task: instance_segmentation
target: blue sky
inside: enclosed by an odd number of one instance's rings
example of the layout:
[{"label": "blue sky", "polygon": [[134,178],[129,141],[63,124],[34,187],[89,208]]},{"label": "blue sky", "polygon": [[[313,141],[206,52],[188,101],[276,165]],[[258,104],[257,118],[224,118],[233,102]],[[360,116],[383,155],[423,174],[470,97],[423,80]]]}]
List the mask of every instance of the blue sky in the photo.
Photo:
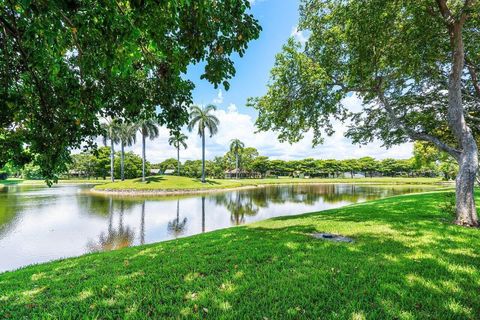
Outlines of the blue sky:
[{"label": "blue sky", "polygon": [[[260,96],[266,92],[266,86],[269,76],[269,72],[274,63],[276,53],[280,51],[282,46],[290,36],[293,28],[298,24],[298,8],[299,2],[296,0],[255,0],[252,6],[252,13],[259,21],[263,29],[258,39],[249,43],[249,47],[245,55],[241,58],[237,55],[232,57],[235,63],[236,75],[230,82],[231,86],[229,91],[222,90],[223,96],[223,103],[217,105],[221,108],[226,109],[230,103],[234,103],[240,112],[256,115],[255,111],[250,108],[246,108],[245,104],[248,97],[256,96]],[[204,65],[200,64],[189,68],[188,78],[194,82],[196,86],[193,94],[195,102],[202,104],[206,104],[211,103],[218,93],[208,81],[200,80]]]},{"label": "blue sky", "polygon": [[[213,103],[220,109],[215,113],[221,122],[219,133],[211,138],[207,138],[206,156],[208,160],[218,155],[222,155],[227,151],[231,139],[238,138],[243,141],[245,145],[257,148],[261,154],[273,158],[286,160],[308,158],[329,159],[333,158],[340,159],[353,158],[365,156],[372,156],[379,159],[390,158],[410,158],[412,151],[412,144],[406,144],[389,149],[382,148],[380,142],[375,142],[361,147],[352,145],[351,141],[344,137],[345,125],[336,124],[337,132],[331,137],[327,137],[323,145],[312,148],[311,142],[312,134],[307,134],[303,140],[293,145],[286,143],[279,143],[274,132],[255,133],[256,129],[254,125],[257,115],[256,111],[245,106],[248,97],[260,96],[265,93],[270,71],[275,61],[275,56],[291,35],[300,40],[305,40],[305,34],[296,29],[299,16],[298,12],[299,0],[249,0],[252,4],[252,13],[259,21],[263,29],[258,40],[252,41],[243,57],[233,56],[237,75],[230,81],[230,90],[216,89],[208,81],[199,79],[204,67],[202,63],[189,67],[187,77],[196,84],[193,93],[194,103],[202,105]],[[176,152],[168,143],[168,131],[162,127],[159,139],[149,143],[147,156],[151,162],[158,162],[171,157],[176,157]],[[201,142],[195,132],[191,133],[184,128],[184,132],[189,137],[187,150],[181,152],[181,160],[201,158]],[[351,109],[360,110],[361,106],[360,101],[354,95],[344,100],[345,105]],[[140,154],[141,146],[138,144],[129,149]]]}]

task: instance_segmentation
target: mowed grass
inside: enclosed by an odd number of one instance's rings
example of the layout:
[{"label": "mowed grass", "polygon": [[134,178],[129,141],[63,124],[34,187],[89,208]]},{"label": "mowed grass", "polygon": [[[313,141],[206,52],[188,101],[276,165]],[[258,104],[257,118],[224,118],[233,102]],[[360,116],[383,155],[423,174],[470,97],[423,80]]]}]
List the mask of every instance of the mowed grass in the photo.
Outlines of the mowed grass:
[{"label": "mowed grass", "polygon": [[393,178],[389,177],[371,178],[356,178],[352,179],[348,178],[333,179],[315,178],[311,179],[297,178],[259,179],[242,179],[238,180],[232,179],[208,179],[205,184],[201,183],[200,179],[176,176],[153,176],[147,178],[146,182],[142,182],[141,178],[102,184],[95,187],[96,190],[123,191],[186,191],[216,189],[223,189],[250,186],[278,184],[315,183],[360,183],[364,184],[368,183],[373,184],[431,184],[440,183],[442,179],[436,178]]},{"label": "mowed grass", "polygon": [[[252,319],[478,319],[480,314],[480,230],[460,227],[450,223],[451,218],[437,207],[445,200],[445,191],[394,197],[332,210],[290,217],[276,218],[246,226],[221,230],[167,242],[84,256],[26,268],[0,275],[0,314],[2,318],[27,319]],[[338,243],[315,239],[309,235],[313,232],[328,232],[345,235],[355,239],[355,243]]]},{"label": "mowed grass", "polygon": [[[43,180],[28,180],[17,178],[11,178],[4,180],[0,180],[0,187],[2,186],[15,185],[46,185],[45,181]],[[58,184],[62,185],[67,184],[102,184],[108,182],[108,180],[99,179],[95,179],[91,178],[93,179],[64,179],[58,180]]]},{"label": "mowed grass", "polygon": [[128,179],[124,181],[117,180],[117,181],[104,184],[94,187],[98,190],[148,190],[191,190],[214,189],[234,188],[237,187],[242,186],[242,183],[234,180],[209,179],[203,184],[200,179],[185,177],[164,175],[162,176],[155,176],[147,177],[144,183],[141,178],[132,179]]}]

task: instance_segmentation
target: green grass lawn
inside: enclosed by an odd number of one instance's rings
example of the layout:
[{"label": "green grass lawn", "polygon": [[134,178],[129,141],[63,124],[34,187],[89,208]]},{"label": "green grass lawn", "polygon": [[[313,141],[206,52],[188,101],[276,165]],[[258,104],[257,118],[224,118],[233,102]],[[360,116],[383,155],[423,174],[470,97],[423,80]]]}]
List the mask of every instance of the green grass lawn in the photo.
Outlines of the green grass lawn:
[{"label": "green grass lawn", "polygon": [[[464,228],[450,224],[451,217],[439,210],[438,205],[444,201],[445,191],[394,197],[316,213],[272,219],[246,226],[232,228],[167,242],[84,256],[26,268],[0,275],[0,318],[27,319],[148,319],[183,318],[240,319],[478,319],[480,314],[480,230]],[[356,243],[337,243],[311,238],[311,232],[330,232],[353,237]]]},{"label": "green grass lawn", "polygon": [[147,178],[147,182],[142,182],[140,178],[121,181],[117,181],[113,183],[107,183],[94,187],[98,190],[123,191],[169,191],[219,189],[233,188],[245,186],[251,186],[275,184],[314,183],[360,183],[383,184],[432,184],[441,182],[440,178],[391,178],[387,177],[375,178],[359,178],[351,179],[347,178],[335,179],[313,178],[313,179],[288,178],[270,179],[243,179],[239,180],[231,179],[210,179],[203,185],[199,179],[185,177],[173,176],[153,176]]}]

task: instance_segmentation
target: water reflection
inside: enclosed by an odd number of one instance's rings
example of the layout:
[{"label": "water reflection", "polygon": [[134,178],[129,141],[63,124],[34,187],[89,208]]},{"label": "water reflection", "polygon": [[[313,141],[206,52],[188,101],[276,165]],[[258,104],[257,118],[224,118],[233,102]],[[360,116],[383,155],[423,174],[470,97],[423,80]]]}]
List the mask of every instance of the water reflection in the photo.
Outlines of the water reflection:
[{"label": "water reflection", "polygon": [[[110,213],[108,219],[108,228],[106,233],[102,231],[98,237],[98,241],[89,241],[87,245],[88,251],[91,252],[108,251],[122,248],[127,247],[132,245],[135,237],[133,230],[128,226],[124,226],[125,201],[121,200],[120,203],[120,208],[118,216],[118,227],[115,228],[113,225],[113,221],[115,214],[113,210],[113,200],[111,197],[109,200],[109,207]],[[144,212],[143,210],[142,219],[144,216]],[[141,241],[141,244],[145,243]]]},{"label": "water reflection", "polygon": [[[140,243],[141,245],[145,244],[145,199],[142,203],[141,219],[140,228]],[[178,212],[178,208],[177,211]],[[176,214],[178,215],[178,213]]]},{"label": "water reflection", "polygon": [[177,203],[177,208],[176,212],[177,212],[176,218],[169,222],[168,223],[167,228],[171,235],[172,235],[176,238],[177,238],[183,234],[184,234],[186,227],[187,219],[186,217],[181,220],[180,219],[180,211],[179,207],[180,203],[180,201],[178,198]]},{"label": "water reflection", "polygon": [[205,196],[203,196],[201,197],[202,205],[202,233],[206,232],[205,231]]},{"label": "water reflection", "polygon": [[144,198],[100,196],[88,192],[91,186],[57,186],[51,189],[40,186],[14,186],[1,189],[0,196],[0,265],[0,271],[9,270],[29,264],[42,262],[64,257],[80,255],[87,252],[112,250],[128,246],[167,240],[283,215],[290,215],[327,209],[358,202],[398,194],[423,191],[432,187],[408,186],[330,185],[294,185],[276,186],[199,196]]},{"label": "water reflection", "polygon": [[221,205],[225,207],[230,213],[230,220],[233,225],[237,225],[244,224],[246,216],[254,216],[258,213],[259,209],[259,203],[265,206],[266,202],[255,201],[255,195],[250,196],[246,193],[242,192],[234,192],[230,193],[220,194],[215,197],[215,201],[216,205]]}]

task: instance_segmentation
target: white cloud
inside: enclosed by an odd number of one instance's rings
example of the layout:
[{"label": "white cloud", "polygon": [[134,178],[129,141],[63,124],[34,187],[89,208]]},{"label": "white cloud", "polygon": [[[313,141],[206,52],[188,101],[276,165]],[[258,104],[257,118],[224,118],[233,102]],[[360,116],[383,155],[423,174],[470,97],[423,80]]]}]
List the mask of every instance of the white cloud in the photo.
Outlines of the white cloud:
[{"label": "white cloud", "polygon": [[299,31],[298,26],[294,26],[292,29],[291,34],[294,38],[302,44],[302,45],[306,43],[308,39],[308,37],[305,32],[306,31],[300,30]]},{"label": "white cloud", "polygon": [[213,103],[215,104],[219,104],[223,103],[224,100],[223,95],[223,91],[220,89],[219,88],[216,98],[213,99]]},{"label": "white cloud", "polygon": [[237,112],[237,108],[235,104],[232,103],[231,102],[227,108],[228,112]]},{"label": "white cloud", "polygon": [[[219,133],[211,138],[207,136],[206,141],[206,155],[207,159],[222,155],[227,152],[231,140],[237,138],[244,142],[248,146],[257,148],[261,154],[276,159],[290,160],[295,159],[301,159],[309,157],[321,159],[336,159],[357,158],[365,156],[371,156],[378,159],[391,158],[408,158],[412,156],[413,147],[411,143],[404,144],[387,149],[381,146],[381,142],[377,141],[364,146],[353,145],[351,141],[343,136],[347,127],[339,122],[334,126],[337,130],[333,136],[325,138],[325,143],[314,148],[311,144],[313,133],[308,131],[303,140],[292,145],[278,142],[277,135],[273,132],[264,132],[256,133],[255,119],[250,115],[239,112],[235,104],[230,104],[226,110],[220,109],[214,112],[220,121]],[[167,158],[176,157],[176,150],[168,144],[169,131],[165,128],[161,128],[159,137],[153,141],[147,140],[147,159],[152,162],[160,162]],[[190,132],[183,130],[188,137],[188,148],[180,152],[181,160],[191,159],[201,159],[201,140],[196,131]],[[361,100],[353,95],[344,99],[343,104],[352,111],[358,111],[361,107]],[[141,154],[141,139],[137,139],[137,144],[132,148],[137,154]]]}]

